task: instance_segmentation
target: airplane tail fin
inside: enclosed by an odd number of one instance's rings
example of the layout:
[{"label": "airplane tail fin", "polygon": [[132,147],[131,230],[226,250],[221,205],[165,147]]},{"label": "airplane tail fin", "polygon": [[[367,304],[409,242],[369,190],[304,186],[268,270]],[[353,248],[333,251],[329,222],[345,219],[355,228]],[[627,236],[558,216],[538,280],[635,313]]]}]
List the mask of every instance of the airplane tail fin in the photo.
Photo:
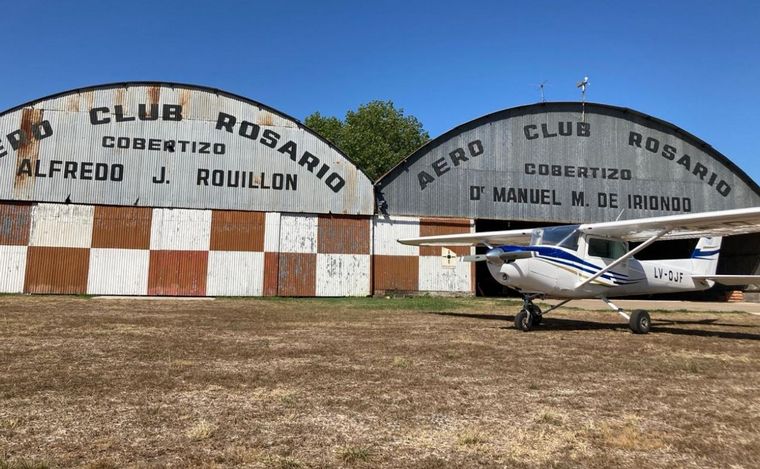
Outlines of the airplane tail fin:
[{"label": "airplane tail fin", "polygon": [[693,264],[693,269],[695,274],[710,275],[714,275],[716,272],[722,239],[722,237],[705,237],[700,238],[691,256]]}]

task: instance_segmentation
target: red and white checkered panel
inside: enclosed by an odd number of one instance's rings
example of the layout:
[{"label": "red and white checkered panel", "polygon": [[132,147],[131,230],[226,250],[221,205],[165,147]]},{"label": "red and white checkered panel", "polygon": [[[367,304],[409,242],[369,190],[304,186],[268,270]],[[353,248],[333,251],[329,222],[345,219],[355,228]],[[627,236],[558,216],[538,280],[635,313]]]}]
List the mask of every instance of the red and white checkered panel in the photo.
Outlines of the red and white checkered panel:
[{"label": "red and white checkered panel", "polygon": [[294,296],[363,296],[371,293],[370,275],[371,223],[370,217],[288,214],[236,211],[90,206],[55,204],[33,204],[1,203],[0,211],[0,292],[58,293],[120,295],[254,296],[267,295]]},{"label": "red and white checkered panel", "polygon": [[467,247],[450,250],[439,247],[421,247],[402,245],[396,241],[400,238],[405,238],[454,233],[474,232],[474,223],[467,219],[433,219],[413,217],[389,216],[379,216],[374,219],[374,254],[373,279],[375,293],[394,291],[409,292],[441,292],[470,294],[474,292],[474,268],[472,264],[458,261],[457,257],[473,253],[474,249]]}]

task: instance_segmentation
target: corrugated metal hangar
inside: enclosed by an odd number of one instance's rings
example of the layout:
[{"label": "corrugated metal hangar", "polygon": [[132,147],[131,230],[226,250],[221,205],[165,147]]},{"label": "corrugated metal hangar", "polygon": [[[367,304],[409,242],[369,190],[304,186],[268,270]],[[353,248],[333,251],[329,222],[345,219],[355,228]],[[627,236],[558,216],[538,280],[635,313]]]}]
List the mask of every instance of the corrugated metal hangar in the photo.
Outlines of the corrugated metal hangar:
[{"label": "corrugated metal hangar", "polygon": [[[471,264],[457,262],[455,257],[471,251],[399,245],[396,238],[544,224],[596,221],[760,205],[760,189],[745,173],[702,141],[672,125],[631,110],[595,104],[545,103],[501,111],[462,125],[426,144],[373,185],[342,152],[289,116],[251,100],[210,88],[164,83],[123,83],[75,90],[31,102],[0,114],[0,292],[124,295],[257,296],[361,296],[390,291],[470,293],[493,293]],[[758,238],[736,238],[724,244],[723,271],[755,271],[760,257]]]}]

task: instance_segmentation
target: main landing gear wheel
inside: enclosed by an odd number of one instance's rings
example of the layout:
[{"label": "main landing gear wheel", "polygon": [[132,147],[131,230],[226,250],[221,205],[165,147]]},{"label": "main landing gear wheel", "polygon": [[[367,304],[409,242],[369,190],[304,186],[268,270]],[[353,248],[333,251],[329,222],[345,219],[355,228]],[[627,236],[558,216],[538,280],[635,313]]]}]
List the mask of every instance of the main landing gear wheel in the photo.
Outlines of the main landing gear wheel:
[{"label": "main landing gear wheel", "polygon": [[647,311],[643,310],[634,310],[631,315],[629,322],[629,326],[633,333],[640,334],[647,334],[650,330],[651,324],[651,320],[649,315]]},{"label": "main landing gear wheel", "polygon": [[526,332],[531,330],[533,326],[533,315],[529,313],[529,311],[523,308],[515,317],[515,325],[516,329]]}]

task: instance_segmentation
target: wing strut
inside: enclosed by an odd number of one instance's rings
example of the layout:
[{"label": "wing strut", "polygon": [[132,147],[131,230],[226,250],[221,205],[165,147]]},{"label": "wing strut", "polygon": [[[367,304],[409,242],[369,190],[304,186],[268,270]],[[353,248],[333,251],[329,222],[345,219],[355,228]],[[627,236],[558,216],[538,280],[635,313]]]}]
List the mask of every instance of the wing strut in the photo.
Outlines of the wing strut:
[{"label": "wing strut", "polygon": [[664,229],[651,237],[635,248],[617,259],[595,274],[575,286],[576,289],[581,287],[589,283],[602,275],[642,250],[669,232],[671,229]]}]

